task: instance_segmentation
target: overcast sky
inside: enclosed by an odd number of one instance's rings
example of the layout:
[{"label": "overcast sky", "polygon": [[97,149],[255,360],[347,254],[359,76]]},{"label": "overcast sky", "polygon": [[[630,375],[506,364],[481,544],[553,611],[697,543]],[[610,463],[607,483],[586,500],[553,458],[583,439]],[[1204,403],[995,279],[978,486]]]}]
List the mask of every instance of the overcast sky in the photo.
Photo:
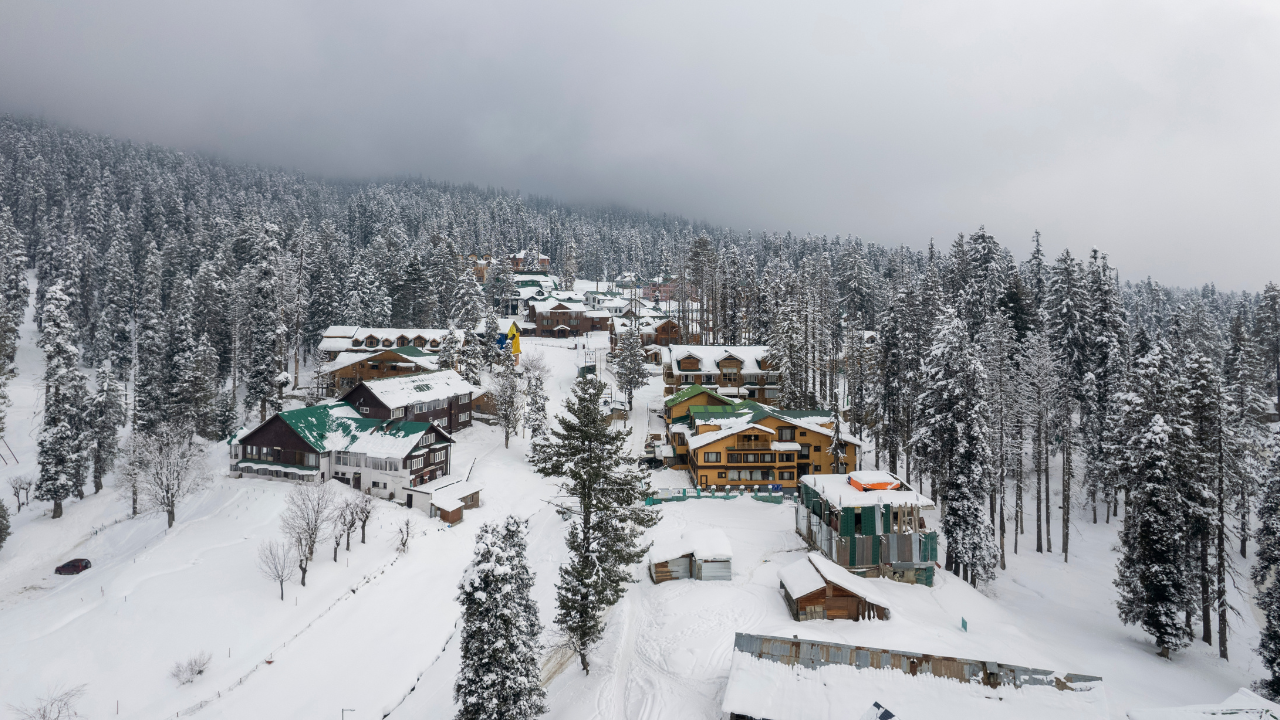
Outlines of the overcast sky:
[{"label": "overcast sky", "polygon": [[0,0],[0,109],[114,135],[335,176],[406,174],[500,186],[576,202],[614,202],[745,229],[852,234],[881,243],[923,246],[931,236],[943,243],[982,224],[1023,258],[1036,228],[1054,255],[1064,246],[1082,254],[1095,245],[1108,252],[1127,279],[1151,275],[1167,283],[1253,290],[1280,276],[1280,3],[1232,1],[1035,0],[778,2],[425,1],[384,2]]}]

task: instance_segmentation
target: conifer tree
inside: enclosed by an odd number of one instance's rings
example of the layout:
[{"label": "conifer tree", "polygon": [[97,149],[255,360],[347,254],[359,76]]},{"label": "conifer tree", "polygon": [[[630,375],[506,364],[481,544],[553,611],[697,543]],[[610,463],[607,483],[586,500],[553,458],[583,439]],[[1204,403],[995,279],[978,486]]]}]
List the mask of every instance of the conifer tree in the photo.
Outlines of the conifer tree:
[{"label": "conifer tree", "polygon": [[166,335],[161,297],[161,274],[160,255],[152,241],[147,246],[141,281],[138,288],[138,300],[135,319],[135,354],[137,359],[135,377],[133,425],[136,432],[149,432],[163,423],[168,400],[167,366],[161,360],[165,357]]},{"label": "conifer tree", "polygon": [[573,515],[567,536],[570,560],[561,570],[557,590],[557,625],[569,646],[579,657],[584,672],[589,672],[588,655],[603,634],[603,613],[620,600],[630,579],[629,566],[641,560],[649,546],[639,543],[643,530],[657,523],[658,512],[641,504],[648,495],[647,473],[638,469],[634,458],[624,450],[629,431],[610,429],[610,422],[600,405],[605,385],[592,375],[577,380],[566,404],[567,414],[555,417],[560,427],[537,439],[532,459],[535,469],[546,477],[560,478],[562,492],[575,503],[561,505],[562,511]]},{"label": "conifer tree", "polygon": [[258,410],[259,422],[264,422],[269,414],[280,411],[276,377],[284,370],[282,362],[286,329],[281,321],[278,297],[278,277],[276,268],[279,261],[279,247],[267,228],[258,234],[254,263],[244,269],[250,294],[246,299],[246,310],[242,356],[245,390],[243,401],[246,411]]},{"label": "conifer tree", "polygon": [[113,466],[119,451],[118,429],[125,424],[126,416],[122,386],[108,363],[104,362],[99,366],[96,376],[97,390],[90,403],[89,430],[92,441],[93,483],[95,494],[102,490],[104,476]]},{"label": "conifer tree", "polygon": [[99,309],[93,341],[95,358],[110,365],[119,379],[127,378],[131,367],[132,353],[132,330],[131,326],[134,290],[134,277],[129,241],[121,235],[114,235],[105,258],[103,272],[103,285],[99,297]]},{"label": "conifer tree", "polygon": [[525,427],[529,430],[531,442],[544,434],[547,428],[547,403],[548,399],[545,393],[543,376],[537,373],[529,373],[527,379],[524,421]]},{"label": "conifer tree", "polygon": [[619,345],[619,353],[616,376],[619,389],[626,395],[629,409],[633,409],[633,400],[635,391],[645,385],[648,381],[648,374],[646,368],[646,360],[637,327],[634,322],[631,328],[623,333]]},{"label": "conifer tree", "polygon": [[1256,687],[1270,699],[1280,699],[1280,583],[1277,579],[1277,573],[1280,569],[1280,436],[1272,436],[1270,446],[1272,462],[1261,484],[1257,511],[1258,523],[1255,533],[1257,545],[1257,559],[1251,571],[1252,582],[1257,590],[1256,601],[1265,618],[1257,651],[1269,673]]},{"label": "conifer tree", "polygon": [[974,585],[991,579],[997,559],[990,521],[983,506],[990,489],[991,452],[988,442],[989,407],[982,395],[985,371],[969,338],[967,327],[950,306],[944,308],[935,328],[933,343],[923,369],[923,392],[917,401],[916,414],[921,418],[912,441],[919,447],[934,476],[943,479],[942,526],[947,542],[947,569]]},{"label": "conifer tree", "polygon": [[503,356],[499,363],[499,368],[495,379],[494,402],[498,423],[503,428],[504,440],[504,448],[509,448],[510,435],[518,428],[524,414],[525,397],[519,386],[519,376],[516,370],[513,354],[503,351]]},{"label": "conifer tree", "polygon": [[2,549],[11,532],[10,518],[8,509],[4,502],[0,500],[0,549]]},{"label": "conifer tree", "polygon": [[60,284],[55,283],[46,290],[42,313],[44,327],[39,344],[45,355],[44,393],[45,397],[44,411],[38,444],[40,473],[34,489],[37,499],[54,503],[52,518],[61,518],[63,511],[63,502],[74,492],[83,494],[84,471],[88,444],[84,424],[87,389],[86,379],[77,367],[78,353],[73,341],[74,328],[67,311],[71,301],[63,292]]},{"label": "conifer tree", "polygon": [[485,523],[477,533],[473,561],[460,582],[458,599],[462,609],[461,663],[454,687],[454,699],[459,705],[457,720],[530,720],[545,713],[545,692],[540,685],[539,642],[541,627],[536,604],[531,597],[534,580],[526,559],[526,523],[508,515],[503,525]]}]

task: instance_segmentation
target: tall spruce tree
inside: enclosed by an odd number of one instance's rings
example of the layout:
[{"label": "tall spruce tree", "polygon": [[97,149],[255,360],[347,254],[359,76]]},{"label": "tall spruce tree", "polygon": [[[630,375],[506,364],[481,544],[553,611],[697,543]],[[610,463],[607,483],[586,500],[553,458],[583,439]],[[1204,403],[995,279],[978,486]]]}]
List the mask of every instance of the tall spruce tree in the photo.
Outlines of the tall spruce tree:
[{"label": "tall spruce tree", "polygon": [[284,370],[283,355],[287,330],[281,320],[278,293],[278,279],[277,266],[280,260],[279,246],[268,228],[263,228],[257,235],[253,262],[243,270],[250,294],[246,299],[246,311],[243,326],[243,349],[241,354],[245,387],[244,404],[246,411],[258,410],[259,422],[264,422],[269,414],[279,411],[281,406],[277,391],[277,376]]},{"label": "tall spruce tree", "polygon": [[633,409],[633,402],[635,391],[645,385],[648,381],[648,374],[646,370],[646,360],[638,329],[634,323],[631,328],[623,333],[619,344],[616,376],[618,387],[626,396],[629,409]]},{"label": "tall spruce tree", "polygon": [[509,515],[502,525],[485,523],[477,534],[473,560],[460,582],[458,599],[462,609],[461,662],[454,686],[454,699],[459,705],[457,720],[529,720],[545,713],[545,692],[540,685],[539,648],[540,623],[536,604],[531,597],[534,579],[526,559],[526,523]]},{"label": "tall spruce tree", "polygon": [[1271,464],[1261,483],[1257,512],[1259,524],[1255,531],[1257,546],[1257,559],[1251,571],[1252,582],[1257,589],[1256,602],[1265,618],[1257,651],[1270,675],[1255,686],[1272,700],[1280,700],[1280,580],[1277,576],[1280,571],[1280,435],[1273,435],[1270,441]]},{"label": "tall spruce tree", "polygon": [[118,429],[126,422],[123,388],[108,363],[104,362],[99,366],[96,376],[97,389],[91,401],[88,428],[91,438],[94,492],[98,494],[103,488],[105,474],[112,469],[119,451]]},{"label": "tall spruce tree", "polygon": [[527,378],[525,393],[526,397],[524,420],[524,425],[529,430],[531,442],[546,433],[548,421],[546,407],[548,400],[544,388],[544,381],[542,375],[537,373],[530,373]]},{"label": "tall spruce tree", "polygon": [[134,363],[135,375],[133,426],[136,432],[150,432],[164,423],[168,399],[168,367],[161,359],[166,357],[167,334],[165,330],[164,311],[161,299],[161,257],[152,241],[146,245],[142,279],[139,284],[135,323],[136,338],[134,352],[138,362]]},{"label": "tall spruce tree", "polygon": [[589,654],[603,633],[603,613],[621,599],[631,578],[629,566],[641,560],[649,547],[640,543],[641,533],[658,522],[658,511],[641,504],[648,493],[647,473],[638,469],[635,460],[624,449],[630,431],[612,430],[600,403],[605,385],[593,375],[578,379],[566,404],[566,415],[556,415],[559,429],[553,428],[534,443],[533,466],[543,476],[559,478],[562,491],[569,501],[559,507],[573,516],[568,532],[569,563],[561,567],[557,591],[557,613],[555,621],[569,647],[578,655],[584,672],[589,672]]},{"label": "tall spruce tree", "polygon": [[42,309],[43,329],[39,344],[45,355],[44,392],[44,411],[38,443],[39,476],[34,487],[37,499],[54,503],[52,518],[62,518],[64,501],[73,493],[83,495],[84,473],[87,460],[88,440],[85,426],[87,389],[86,379],[77,366],[79,354],[73,342],[75,330],[68,312],[71,301],[56,282],[45,291],[45,303]]}]

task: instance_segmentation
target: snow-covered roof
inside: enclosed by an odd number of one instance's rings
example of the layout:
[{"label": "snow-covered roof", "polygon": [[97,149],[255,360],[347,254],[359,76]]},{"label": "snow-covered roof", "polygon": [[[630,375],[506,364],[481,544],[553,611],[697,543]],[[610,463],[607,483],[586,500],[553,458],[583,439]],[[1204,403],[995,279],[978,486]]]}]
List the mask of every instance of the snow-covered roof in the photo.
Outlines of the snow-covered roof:
[{"label": "snow-covered roof", "polygon": [[[281,412],[275,416],[284,422],[308,444],[320,452],[345,451],[362,453],[376,457],[402,458],[410,454],[426,432],[434,431],[449,441],[449,434],[427,422],[378,420],[361,416],[356,409],[346,403],[331,403]],[[242,442],[251,431],[239,434],[236,442]]]},{"label": "snow-covered roof", "polygon": [[[379,350],[396,353],[403,358],[402,362],[420,367],[424,369],[437,369],[436,354],[428,354],[413,346],[392,348],[379,348]],[[367,352],[344,350],[334,360],[321,364],[318,369],[321,373],[329,373],[357,363],[368,361],[373,353]]]},{"label": "snow-covered roof", "polygon": [[858,668],[852,665],[832,664],[809,668],[799,664],[784,664],[736,650],[732,654],[730,671],[722,706],[723,712],[779,720],[841,720],[861,718],[877,703],[902,719],[988,720],[1102,720],[1109,716],[1106,694],[1100,683],[1076,683],[1070,691],[1061,691],[1050,685],[1001,686],[994,689],[979,683],[966,683],[922,673],[915,676],[893,669]]},{"label": "snow-covered roof", "polygon": [[[411,342],[420,337],[426,343],[443,338],[449,329],[427,328],[374,328],[354,326],[329,326],[317,348],[322,352],[361,351],[367,352],[391,348],[382,348],[382,342],[390,340],[394,346],[399,338],[403,337]],[[363,344],[371,335],[379,342],[377,347],[367,347]],[[460,339],[466,335],[462,330],[454,330]],[[483,330],[483,320],[475,330]]]},{"label": "snow-covered roof", "polygon": [[909,490],[884,490],[860,491],[848,484],[849,474],[837,474],[805,475],[800,478],[800,482],[816,490],[828,503],[841,507],[864,507],[877,505],[914,506],[931,509],[934,505],[928,497]]},{"label": "snow-covered roof", "polygon": [[447,369],[423,374],[418,374],[400,377],[365,380],[363,384],[388,408],[404,407],[412,404],[429,402],[435,400],[446,400],[458,395],[470,393],[473,400],[484,393],[483,389],[469,383],[454,370]]},{"label": "snow-covered roof", "polygon": [[849,592],[856,594],[871,603],[890,610],[889,601],[878,591],[876,586],[879,581],[856,576],[820,554],[812,551],[808,556],[808,560],[819,574],[825,579]]},{"label": "snow-covered roof", "polygon": [[535,310],[536,313],[546,313],[555,310],[574,313],[580,312],[584,313],[588,311],[587,307],[578,302],[573,300],[550,299],[548,300],[537,300],[529,301],[528,305]]},{"label": "snow-covered roof", "polygon": [[431,493],[431,503],[442,510],[453,511],[465,505],[463,498],[482,489],[477,484],[469,481],[462,481],[445,486]]},{"label": "snow-covered roof", "polygon": [[727,417],[721,425],[721,429],[690,437],[689,442],[690,449],[696,449],[739,432],[749,429],[757,430],[772,434],[776,434],[773,430],[761,425],[748,422],[751,418]]},{"label": "snow-covered roof", "polygon": [[1237,692],[1219,704],[1194,705],[1178,707],[1130,710],[1127,714],[1128,720],[1204,720],[1217,717],[1230,717],[1239,720],[1280,720],[1280,705],[1269,701],[1246,688],[1240,688]]},{"label": "snow-covered roof", "polygon": [[[697,345],[671,345],[671,356],[674,372],[695,372],[712,373],[719,372],[718,363],[727,358],[733,357],[742,361],[743,372],[763,372],[760,363],[769,351],[768,346],[719,346]],[[698,369],[675,368],[687,357],[693,357],[700,361]]]},{"label": "snow-covered roof", "polygon": [[799,443],[791,442],[773,441],[771,444],[771,449],[777,451],[784,451],[797,452],[802,449]]},{"label": "snow-covered roof", "polygon": [[732,547],[723,530],[712,528],[685,533],[680,540],[654,544],[649,553],[649,562],[654,563],[664,562],[691,554],[697,559],[707,561],[726,561],[732,559]]},{"label": "snow-covered roof", "polygon": [[792,598],[799,598],[824,588],[826,584],[823,578],[806,557],[779,570],[777,574],[780,581]]}]

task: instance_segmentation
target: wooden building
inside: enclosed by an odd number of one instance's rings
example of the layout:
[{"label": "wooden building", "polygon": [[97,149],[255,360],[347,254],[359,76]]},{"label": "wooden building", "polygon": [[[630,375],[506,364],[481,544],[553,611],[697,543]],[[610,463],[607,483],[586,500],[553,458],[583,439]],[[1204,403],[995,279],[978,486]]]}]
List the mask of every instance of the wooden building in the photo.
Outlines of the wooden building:
[{"label": "wooden building", "polygon": [[610,325],[610,338],[612,346],[616,347],[621,337],[635,328],[639,334],[642,345],[665,347],[680,342],[681,336],[679,324],[672,318],[666,316],[652,317],[614,316]]},{"label": "wooden building", "polygon": [[864,577],[885,577],[907,583],[932,585],[938,554],[937,534],[926,529],[921,510],[934,507],[929,498],[912,491],[891,474],[883,471],[859,471],[845,474],[804,475],[800,478],[799,501],[796,507],[796,531],[808,544],[834,563]]},{"label": "wooden building", "polygon": [[430,421],[364,418],[353,406],[345,403],[333,403],[277,413],[257,427],[240,433],[230,444],[231,472],[237,476],[249,474],[281,479],[322,481],[335,479],[356,489],[392,499],[403,487],[426,483],[450,473],[452,434]]},{"label": "wooden building", "polygon": [[341,396],[340,400],[353,406],[361,416],[376,419],[399,419],[432,422],[452,433],[471,425],[473,412],[472,402],[485,391],[467,382],[455,370],[438,370],[433,372],[397,377],[361,381]]},{"label": "wooden building", "polygon": [[325,395],[331,397],[337,394],[346,392],[362,381],[390,377],[397,377],[439,369],[436,360],[438,353],[428,352],[411,345],[371,352],[341,352],[332,360],[323,364],[318,368]]},{"label": "wooden building", "polygon": [[669,423],[684,419],[688,416],[690,408],[697,407],[730,407],[734,405],[733,401],[717,393],[698,384],[695,384],[682,389],[678,392],[669,396],[664,399],[663,418]]},{"label": "wooden building", "polygon": [[716,580],[732,580],[732,549],[726,535],[720,529],[708,529],[685,534],[679,541],[654,544],[648,555],[650,575],[655,584],[677,579]]},{"label": "wooden building", "polygon": [[750,401],[743,401],[729,406],[688,406],[687,415],[668,424],[668,442],[673,448],[673,467],[687,466],[697,487],[702,490],[767,489],[794,492],[799,476],[837,469],[838,458],[833,446],[838,445],[843,456],[839,469],[855,465],[860,444],[844,433],[837,440],[834,415],[818,411],[787,411]]},{"label": "wooden building", "polygon": [[579,299],[575,299],[559,294],[563,297],[552,297],[546,300],[537,300],[526,303],[528,310],[526,320],[536,326],[538,336],[564,338],[575,337],[588,332],[610,330],[612,316],[605,310],[592,310]]},{"label": "wooden building", "polygon": [[778,373],[770,365],[767,358],[769,348],[765,346],[672,345],[670,351],[671,362],[664,364],[664,395],[669,396],[695,384],[715,390],[724,396],[740,400],[746,399],[772,405],[778,394]]},{"label": "wooden building", "polygon": [[807,557],[782,569],[778,574],[785,602],[794,620],[836,619],[857,620],[872,619],[887,620],[890,616],[889,603],[876,590],[872,581],[855,576],[817,553],[810,553]]}]

